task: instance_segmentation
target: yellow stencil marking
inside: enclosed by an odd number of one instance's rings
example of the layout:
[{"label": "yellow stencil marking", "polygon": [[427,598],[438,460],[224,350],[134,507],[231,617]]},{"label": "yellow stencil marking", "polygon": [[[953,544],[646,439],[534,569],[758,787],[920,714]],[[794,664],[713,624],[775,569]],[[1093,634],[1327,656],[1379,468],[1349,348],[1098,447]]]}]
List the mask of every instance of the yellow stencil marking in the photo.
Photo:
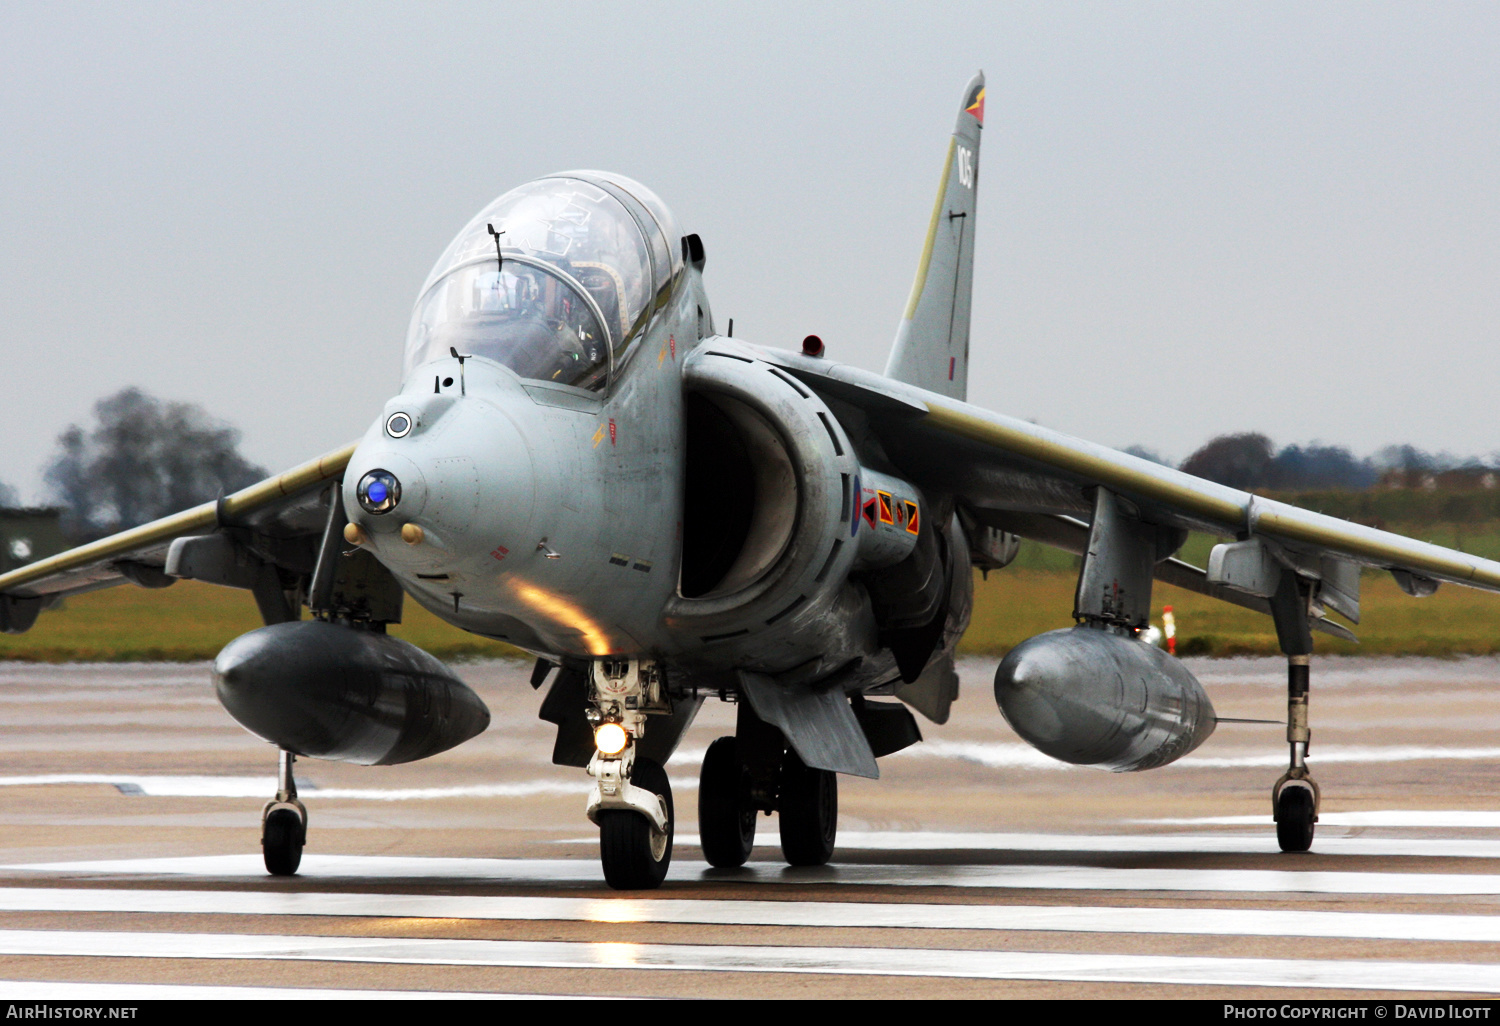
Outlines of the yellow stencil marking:
[{"label": "yellow stencil marking", "polygon": [[595,433],[592,437],[593,447],[596,448],[600,445],[605,436],[606,430],[604,425],[600,424]]}]

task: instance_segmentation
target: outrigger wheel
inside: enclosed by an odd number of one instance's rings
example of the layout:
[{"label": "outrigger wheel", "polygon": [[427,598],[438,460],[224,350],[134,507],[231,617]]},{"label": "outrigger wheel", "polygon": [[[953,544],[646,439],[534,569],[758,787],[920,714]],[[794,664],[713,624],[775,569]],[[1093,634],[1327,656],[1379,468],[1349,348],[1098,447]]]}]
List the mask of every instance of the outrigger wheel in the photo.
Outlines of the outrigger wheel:
[{"label": "outrigger wheel", "polygon": [[665,769],[657,762],[637,757],[629,783],[663,797],[667,811],[667,827],[665,832],[657,830],[651,821],[638,812],[617,809],[600,811],[598,815],[601,859],[605,877],[610,887],[621,890],[653,889],[659,887],[665,878],[671,859],[675,816],[670,786]]},{"label": "outrigger wheel", "polygon": [[1278,845],[1283,852],[1305,852],[1310,850],[1314,835],[1316,803],[1313,791],[1308,787],[1295,784],[1284,785],[1276,799],[1275,811]]},{"label": "outrigger wheel", "polygon": [[299,867],[305,840],[304,822],[295,809],[283,807],[274,809],[264,819],[262,841],[264,861],[267,870],[271,875],[284,876],[294,875]]},{"label": "outrigger wheel", "polygon": [[826,864],[832,856],[835,844],[838,811],[836,774],[828,770],[808,768],[790,747],[783,756],[778,793],[778,805],[781,844],[786,861],[792,866],[814,866]]},{"label": "outrigger wheel", "polygon": [[297,872],[307,836],[307,812],[297,796],[295,776],[293,770],[297,756],[288,751],[278,750],[278,772],[276,797],[263,809],[262,840],[264,865],[269,873],[276,876],[291,876]]},{"label": "outrigger wheel", "polygon": [[732,868],[742,866],[748,859],[754,845],[757,811],[752,799],[750,772],[740,757],[736,737],[727,736],[719,738],[709,746],[702,765],[698,801],[700,844],[706,861],[716,868]]}]

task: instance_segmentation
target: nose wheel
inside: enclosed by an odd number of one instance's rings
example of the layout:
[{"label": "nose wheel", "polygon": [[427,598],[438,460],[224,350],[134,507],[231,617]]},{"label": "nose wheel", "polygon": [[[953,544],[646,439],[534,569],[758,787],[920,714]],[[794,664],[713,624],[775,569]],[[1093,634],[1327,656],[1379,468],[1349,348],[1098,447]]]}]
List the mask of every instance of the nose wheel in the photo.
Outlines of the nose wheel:
[{"label": "nose wheel", "polygon": [[700,843],[706,862],[717,868],[738,868],[747,861],[754,845],[757,810],[752,800],[750,771],[741,757],[736,737],[726,736],[718,739],[709,746],[701,769],[698,808]]},{"label": "nose wheel", "polygon": [[281,751],[279,755],[277,796],[263,809],[262,847],[264,863],[268,873],[275,876],[290,876],[297,872],[306,840],[307,826],[307,811],[298,798],[292,768],[296,758],[291,752]]},{"label": "nose wheel", "polygon": [[670,785],[664,768],[650,759],[636,758],[629,780],[634,786],[660,796],[666,809],[665,829],[661,829],[650,819],[638,812],[621,809],[601,809],[596,814],[600,835],[600,854],[605,878],[610,887],[620,890],[656,889],[664,880],[671,862],[675,817]]}]

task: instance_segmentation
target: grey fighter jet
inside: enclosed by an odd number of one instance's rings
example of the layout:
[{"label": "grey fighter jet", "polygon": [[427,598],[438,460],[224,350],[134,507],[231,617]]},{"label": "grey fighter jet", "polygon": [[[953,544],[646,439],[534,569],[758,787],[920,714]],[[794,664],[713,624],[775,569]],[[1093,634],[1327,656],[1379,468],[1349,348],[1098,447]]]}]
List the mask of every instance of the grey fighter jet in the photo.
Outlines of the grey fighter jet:
[{"label": "grey fighter jet", "polygon": [[[1155,579],[1266,613],[1287,657],[1289,766],[1271,791],[1281,848],[1310,848],[1320,797],[1307,765],[1309,674],[1314,632],[1353,637],[1330,613],[1358,622],[1361,569],[1387,569],[1409,595],[1430,595],[1442,581],[1500,591],[1500,564],[1267,500],[968,404],[969,313],[985,82],[978,75],[965,88],[908,301],[884,377],[831,361],[815,336],[792,353],[720,334],[703,285],[704,247],[649,189],[621,175],[564,171],[517,187],[483,209],[444,251],[418,296],[406,341],[403,383],[358,442],[229,496],[0,575],[0,629],[22,631],[60,597],[127,581],[150,589],[187,578],[250,590],[267,625],[230,642],[214,663],[216,693],[237,721],[281,749],[279,788],[263,813],[263,853],[271,874],[296,872],[308,826],[290,768],[296,756],[385,765],[419,759],[458,745],[488,727],[485,705],[437,659],[385,633],[407,597],[459,628],[533,652],[541,718],[557,725],[553,761],[587,771],[587,815],[599,828],[604,878],[617,889],[660,885],[671,859],[675,813],[664,765],[705,699],[736,703],[736,732],[712,743],[702,764],[698,816],[703,855],[715,866],[738,866],[750,856],[759,812],[778,812],[781,850],[792,865],[824,864],[834,852],[838,773],[878,777],[878,759],[922,740],[913,711],[941,724],[958,694],[953,651],[970,618],[973,569],[1002,569],[1025,537],[1082,555],[1072,627],[1028,639],[998,664],[995,697],[1016,732],[1047,755],[1120,772],[1165,766],[1201,745],[1218,722],[1204,690],[1180,661],[1142,640]],[[1204,569],[1174,557],[1192,530],[1222,536]]]}]

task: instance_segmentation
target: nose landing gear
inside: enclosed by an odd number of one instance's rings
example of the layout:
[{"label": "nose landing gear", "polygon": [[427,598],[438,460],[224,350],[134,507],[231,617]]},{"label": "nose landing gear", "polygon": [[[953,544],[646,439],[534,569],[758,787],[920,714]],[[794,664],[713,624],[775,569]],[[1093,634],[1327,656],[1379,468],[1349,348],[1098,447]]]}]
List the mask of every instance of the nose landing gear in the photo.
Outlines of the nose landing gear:
[{"label": "nose landing gear", "polygon": [[[671,712],[671,706],[658,668],[650,661],[604,660],[591,664],[587,718],[595,729],[597,749],[587,766],[595,782],[585,812],[600,829],[600,852],[606,881],[612,888],[624,890],[653,889],[661,886],[671,861],[675,817],[670,785],[664,768],[657,762],[637,755],[636,746],[644,732],[647,714]],[[619,747],[602,739],[610,734],[624,743]],[[624,733],[601,730],[609,725],[618,726]]]},{"label": "nose landing gear", "polygon": [[293,876],[299,867],[307,831],[307,810],[297,796],[293,767],[296,756],[282,749],[279,754],[277,795],[263,808],[262,846],[265,867],[270,874],[277,876]]},{"label": "nose landing gear", "polygon": [[598,809],[593,816],[600,829],[600,853],[606,881],[613,889],[627,890],[656,889],[664,880],[671,861],[675,819],[670,785],[664,768],[652,761],[642,758],[635,761],[631,777],[635,790],[649,794],[658,801],[662,814],[659,820],[636,811],[613,808]]}]

